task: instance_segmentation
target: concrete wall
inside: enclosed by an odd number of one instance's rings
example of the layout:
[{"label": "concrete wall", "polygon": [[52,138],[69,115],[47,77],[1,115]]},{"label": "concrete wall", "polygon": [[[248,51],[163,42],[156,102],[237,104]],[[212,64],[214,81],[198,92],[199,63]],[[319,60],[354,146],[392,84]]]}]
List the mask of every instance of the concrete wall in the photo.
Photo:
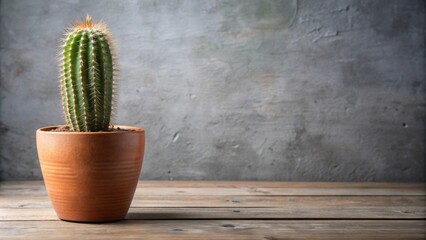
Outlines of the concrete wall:
[{"label": "concrete wall", "polygon": [[190,179],[332,181],[425,181],[425,96],[425,1],[354,0],[296,1],[289,0],[223,1],[169,0],[157,1],[9,0],[1,0],[0,41],[1,84],[0,89],[0,179],[41,179],[41,174],[36,154],[34,132],[39,127],[63,123],[58,88],[56,55],[60,38],[66,25],[91,13],[95,20],[102,19],[108,24],[116,42],[120,68],[119,91],[115,123],[147,127],[147,145],[142,179]]}]

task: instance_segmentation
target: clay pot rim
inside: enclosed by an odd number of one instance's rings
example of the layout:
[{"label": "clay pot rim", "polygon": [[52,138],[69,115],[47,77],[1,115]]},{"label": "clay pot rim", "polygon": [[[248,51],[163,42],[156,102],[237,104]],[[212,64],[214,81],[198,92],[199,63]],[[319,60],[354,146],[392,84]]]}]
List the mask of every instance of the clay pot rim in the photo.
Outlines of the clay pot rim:
[{"label": "clay pot rim", "polygon": [[131,126],[123,125],[114,125],[114,127],[118,127],[125,130],[133,130],[131,131],[122,131],[102,132],[70,132],[72,131],[67,132],[63,131],[64,132],[57,131],[59,132],[52,131],[50,130],[55,129],[60,127],[64,127],[66,125],[53,125],[51,126],[47,126],[37,129],[37,133],[60,135],[65,135],[63,134],[70,135],[94,135],[115,134],[128,134],[141,133],[145,132],[145,129],[140,127]]}]

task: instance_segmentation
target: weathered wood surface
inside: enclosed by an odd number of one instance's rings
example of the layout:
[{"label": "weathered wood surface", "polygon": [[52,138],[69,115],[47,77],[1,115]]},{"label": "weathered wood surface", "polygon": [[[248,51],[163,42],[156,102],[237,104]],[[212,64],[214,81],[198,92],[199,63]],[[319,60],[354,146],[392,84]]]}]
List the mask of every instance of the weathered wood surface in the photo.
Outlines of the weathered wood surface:
[{"label": "weathered wood surface", "polygon": [[[426,183],[350,183],[332,182],[328,183],[314,182],[238,182],[213,181],[139,181],[136,196],[157,195],[247,195],[251,196],[264,195],[277,195],[281,196],[286,195],[292,196],[329,195],[349,196],[372,195],[395,196],[396,195],[417,195],[421,196],[425,195]],[[20,182],[10,181],[8,182],[0,182],[0,195],[46,195],[46,191],[44,185],[37,181],[22,181]]]},{"label": "weathered wood surface", "polygon": [[304,221],[284,220],[273,221],[257,220],[202,220],[189,220],[185,221],[171,220],[127,220],[121,222],[102,224],[81,224],[57,221],[30,221],[0,222],[0,239],[7,239],[109,239],[198,239],[216,239],[267,240],[302,239],[386,239],[424,239],[425,235],[424,230],[425,226],[424,221],[415,220],[399,221],[350,221],[346,220],[336,221],[325,220],[321,221],[308,220]]},{"label": "weathered wood surface", "polygon": [[426,185],[422,183],[321,183],[255,182],[232,182],[216,181],[212,182],[170,181],[140,181],[126,221],[105,224],[81,224],[59,221],[52,208],[43,183],[39,181],[28,182],[0,182],[0,239],[117,239],[121,238],[156,239],[333,239],[426,239]]}]

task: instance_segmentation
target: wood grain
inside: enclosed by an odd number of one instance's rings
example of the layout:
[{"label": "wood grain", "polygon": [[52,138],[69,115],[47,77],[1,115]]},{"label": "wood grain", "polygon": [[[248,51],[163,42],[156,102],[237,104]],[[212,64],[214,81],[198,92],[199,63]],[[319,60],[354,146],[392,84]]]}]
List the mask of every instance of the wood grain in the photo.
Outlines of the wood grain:
[{"label": "wood grain", "polygon": [[52,207],[42,181],[27,181],[25,182],[0,182],[0,239],[99,239],[139,238],[150,239],[256,239],[269,240],[300,239],[426,239],[426,188],[424,183],[296,183],[274,182],[231,182],[217,181],[213,182],[167,181],[140,181],[126,221],[103,224],[81,224],[59,221]]},{"label": "wood grain", "polygon": [[184,221],[168,220],[157,221],[151,220],[128,220],[119,222],[104,224],[79,224],[61,221],[26,221],[0,222],[0,239],[75,239],[119,239],[124,238],[139,239],[234,239],[254,240],[315,239],[361,239],[365,240],[372,239],[424,239],[426,235],[424,231],[425,222],[409,220],[403,221],[398,220],[394,221],[330,221],[326,220],[320,221],[304,220],[306,221],[282,220],[273,221],[243,220],[208,220],[200,221],[188,220]]},{"label": "wood grain", "polygon": [[[171,207],[163,208],[148,208],[131,207],[126,218],[134,220],[160,220],[169,219],[173,220],[184,219],[243,219],[247,220],[254,219],[282,219],[353,219],[379,219],[383,220],[388,219],[426,219],[425,207],[414,207],[410,206],[396,207],[390,207],[386,206],[378,207],[349,207],[337,209],[333,207],[312,207],[308,206],[298,207],[288,207],[284,206],[281,208],[189,208],[175,208]],[[57,216],[52,208],[0,208],[0,221],[13,220],[57,220]]]},{"label": "wood grain", "polygon": [[[424,207],[426,204],[426,196],[331,196],[224,196],[220,195],[216,196],[197,196],[193,195],[183,196],[166,195],[162,196],[155,195],[151,196],[143,196],[135,195],[131,207],[176,207],[199,208],[203,207],[207,208],[212,207],[249,207],[268,208],[295,207],[332,207],[336,208],[347,207],[378,207],[382,206],[399,207],[409,206],[416,207]],[[51,204],[47,196],[31,196],[31,197],[19,195],[20,196],[2,196],[0,199],[0,208],[50,208]]]},{"label": "wood grain", "polygon": [[[248,195],[252,196],[263,195],[288,195],[292,196],[305,195],[329,195],[336,196],[381,195],[385,196],[406,195],[421,196],[425,195],[426,184],[422,183],[370,183],[366,184],[356,183],[313,183],[295,182],[291,183],[285,182],[222,182],[218,181],[214,182],[202,181],[198,182],[178,181],[139,181],[136,192],[137,196],[156,195]],[[0,194],[5,195],[46,195],[46,191],[44,185],[33,181],[22,181],[18,182],[0,182]]]}]

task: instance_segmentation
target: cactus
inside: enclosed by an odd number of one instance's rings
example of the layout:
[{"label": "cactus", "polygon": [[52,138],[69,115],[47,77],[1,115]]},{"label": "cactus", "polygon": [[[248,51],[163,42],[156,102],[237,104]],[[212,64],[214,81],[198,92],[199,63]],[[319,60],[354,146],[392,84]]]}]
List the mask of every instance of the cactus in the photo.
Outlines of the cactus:
[{"label": "cactus", "polygon": [[70,131],[89,132],[103,131],[108,130],[110,125],[113,97],[114,66],[112,52],[110,48],[112,43],[110,35],[105,25],[99,23],[93,24],[88,14],[85,21],[76,23],[67,31],[62,50],[60,87],[64,114]]}]

